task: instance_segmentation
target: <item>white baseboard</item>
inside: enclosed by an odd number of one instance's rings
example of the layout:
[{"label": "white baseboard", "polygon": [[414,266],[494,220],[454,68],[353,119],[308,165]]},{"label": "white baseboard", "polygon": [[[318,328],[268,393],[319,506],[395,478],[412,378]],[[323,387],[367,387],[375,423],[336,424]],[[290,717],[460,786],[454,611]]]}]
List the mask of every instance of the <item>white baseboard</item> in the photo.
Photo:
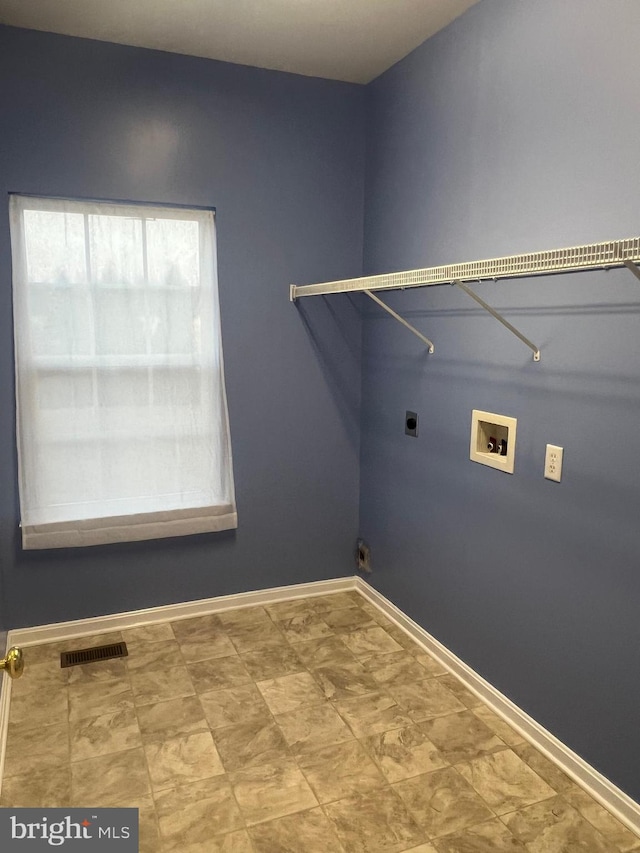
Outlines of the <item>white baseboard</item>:
[{"label": "white baseboard", "polygon": [[[84,619],[8,631],[7,649],[13,645],[25,647],[197,616],[243,607],[255,606],[355,589],[458,679],[504,720],[631,830],[640,836],[640,805],[633,800],[540,725],[360,577],[344,577],[330,580],[285,586]],[[4,683],[0,700],[0,784],[2,777],[8,728],[11,685],[9,677],[4,673]]]},{"label": "white baseboard", "polygon": [[501,693],[381,594],[358,576],[355,587],[367,601],[375,606],[450,672],[506,722],[633,832],[640,836],[640,804],[637,803]]},{"label": "white baseboard", "polygon": [[8,732],[11,688],[11,679],[7,673],[3,672],[0,676],[2,683],[2,689],[0,695],[0,792],[3,774]]},{"label": "white baseboard", "polygon": [[355,576],[340,578],[259,590],[144,609],[26,628],[9,630],[7,641],[7,648],[14,645],[25,647],[125,629],[167,621],[171,621],[220,612],[227,610],[274,603],[286,600],[330,594],[336,592],[355,589]]}]

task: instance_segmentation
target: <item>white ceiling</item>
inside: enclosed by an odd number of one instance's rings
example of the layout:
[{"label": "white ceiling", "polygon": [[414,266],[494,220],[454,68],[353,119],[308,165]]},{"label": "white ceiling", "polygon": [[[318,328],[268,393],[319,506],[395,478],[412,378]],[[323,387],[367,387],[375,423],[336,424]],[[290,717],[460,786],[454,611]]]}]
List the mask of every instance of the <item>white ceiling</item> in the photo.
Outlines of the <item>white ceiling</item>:
[{"label": "white ceiling", "polygon": [[369,82],[474,4],[478,0],[0,0],[0,23],[40,30],[215,59],[302,74],[360,83]]}]

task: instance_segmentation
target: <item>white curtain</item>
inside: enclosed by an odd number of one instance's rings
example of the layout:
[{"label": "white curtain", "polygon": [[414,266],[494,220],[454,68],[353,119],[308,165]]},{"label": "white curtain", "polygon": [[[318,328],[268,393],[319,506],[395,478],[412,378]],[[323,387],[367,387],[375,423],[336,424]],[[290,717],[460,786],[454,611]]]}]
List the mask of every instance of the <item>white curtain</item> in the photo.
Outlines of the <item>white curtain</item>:
[{"label": "white curtain", "polygon": [[126,204],[82,202],[11,195],[10,201],[13,277],[19,479],[23,548],[54,548],[156,538],[222,530],[237,526],[227,405],[225,393],[218,297],[214,215],[209,211]]}]

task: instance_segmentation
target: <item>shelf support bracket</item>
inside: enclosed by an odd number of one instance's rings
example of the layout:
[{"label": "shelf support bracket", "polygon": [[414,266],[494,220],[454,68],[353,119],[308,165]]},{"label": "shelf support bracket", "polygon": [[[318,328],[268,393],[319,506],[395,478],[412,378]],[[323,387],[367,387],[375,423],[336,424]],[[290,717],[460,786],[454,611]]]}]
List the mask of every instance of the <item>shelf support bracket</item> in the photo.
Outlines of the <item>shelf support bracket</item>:
[{"label": "shelf support bracket", "polygon": [[524,343],[528,347],[533,351],[533,360],[536,362],[540,361],[540,351],[538,347],[510,323],[498,312],[489,305],[464,283],[456,279],[453,284],[460,288],[466,293],[483,308]]},{"label": "shelf support bracket", "polygon": [[628,269],[640,280],[640,270],[637,265],[630,260],[624,259],[622,262],[624,266]]},{"label": "shelf support bracket", "polygon": [[434,344],[392,309],[378,297],[368,290],[362,291],[399,322],[403,325],[427,345],[429,354],[434,353]]}]

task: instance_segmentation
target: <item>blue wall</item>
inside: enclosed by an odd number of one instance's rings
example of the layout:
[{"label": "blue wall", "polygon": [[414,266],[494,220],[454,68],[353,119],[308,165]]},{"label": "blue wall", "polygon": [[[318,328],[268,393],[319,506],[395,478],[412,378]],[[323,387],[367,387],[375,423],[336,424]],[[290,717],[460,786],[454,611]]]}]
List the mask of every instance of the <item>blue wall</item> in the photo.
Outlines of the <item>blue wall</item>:
[{"label": "blue wall", "polygon": [[[632,796],[640,800],[640,682],[637,664],[640,645],[640,284],[627,270],[477,285],[477,291],[542,348],[542,362],[533,364],[530,351],[459,291],[448,286],[390,295],[387,301],[435,341],[436,353],[429,357],[419,341],[373,306],[367,307],[363,335],[361,532],[373,548],[374,585],[487,679]],[[365,208],[365,268],[372,273],[555,248],[640,234],[638,171],[640,64],[640,4],[633,0],[484,0],[368,87],[368,151]],[[473,407],[519,418],[514,476],[469,461],[470,418]],[[565,447],[563,481],[558,485],[542,478],[546,442]],[[419,439],[404,436],[404,410],[420,413]]]},{"label": "blue wall", "polygon": [[[0,493],[1,627],[25,626],[350,574],[358,521],[360,318],[350,302],[315,303],[300,309],[288,303],[288,284],[361,273],[364,163],[364,88],[151,51],[0,27],[0,266]],[[7,197],[9,191],[79,197],[111,198],[215,206],[217,211],[221,311],[239,519],[237,532],[104,548],[23,554],[19,545],[14,424],[10,255]]]}]

